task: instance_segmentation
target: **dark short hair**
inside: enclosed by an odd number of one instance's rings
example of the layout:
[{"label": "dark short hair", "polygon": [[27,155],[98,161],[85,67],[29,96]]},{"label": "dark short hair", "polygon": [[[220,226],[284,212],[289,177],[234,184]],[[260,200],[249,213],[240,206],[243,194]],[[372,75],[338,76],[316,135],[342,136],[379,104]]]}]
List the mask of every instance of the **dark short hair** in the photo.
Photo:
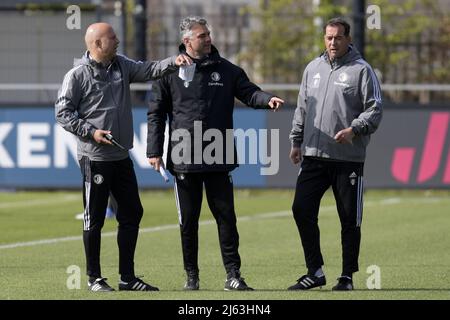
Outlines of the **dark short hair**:
[{"label": "dark short hair", "polygon": [[338,26],[340,25],[344,27],[344,34],[347,38],[350,34],[350,26],[348,22],[342,18],[338,17],[330,20],[326,23],[323,29],[324,35],[326,32],[326,28],[329,26]]}]

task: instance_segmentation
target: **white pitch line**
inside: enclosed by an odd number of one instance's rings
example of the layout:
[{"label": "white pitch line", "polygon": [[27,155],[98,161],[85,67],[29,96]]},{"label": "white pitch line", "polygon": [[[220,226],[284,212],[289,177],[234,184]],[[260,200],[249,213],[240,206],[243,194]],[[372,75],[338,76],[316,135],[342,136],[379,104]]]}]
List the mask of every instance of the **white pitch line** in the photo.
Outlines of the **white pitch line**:
[{"label": "white pitch line", "polygon": [[21,242],[3,245],[0,246],[0,250],[3,249],[9,249],[21,247],[25,247],[41,245],[71,241],[81,240],[83,238],[80,236],[68,236],[70,237],[66,237],[49,239],[38,240],[26,242]]},{"label": "white pitch line", "polygon": [[12,208],[17,207],[31,207],[39,205],[48,205],[59,204],[63,202],[68,202],[77,200],[78,202],[80,198],[78,195],[65,195],[60,198],[55,199],[53,198],[37,199],[24,201],[6,202],[0,203],[0,209]]},{"label": "white pitch line", "polygon": [[[0,245],[0,250],[7,249],[11,249],[21,247],[27,247],[51,244],[70,241],[82,241],[82,236],[68,236],[70,237],[65,237],[49,239],[45,239],[25,242],[20,242],[2,245]],[[365,207],[379,205],[395,205],[406,201],[410,202],[412,201],[416,203],[434,203],[445,198],[406,199],[394,198],[389,198],[378,201],[367,201],[364,205]],[[271,212],[248,216],[243,216],[236,219],[240,222],[246,221],[267,219],[292,216],[292,213],[289,209],[285,211]],[[165,225],[140,229],[140,233],[149,233],[168,230],[179,229],[179,224],[171,224],[169,225]],[[320,208],[320,212],[327,212],[336,210],[335,204],[328,206],[324,206]],[[205,220],[198,223],[201,225],[208,225],[215,224],[216,220]],[[102,237],[109,237],[116,236],[118,232],[114,231],[115,232],[106,232],[102,233]]]}]

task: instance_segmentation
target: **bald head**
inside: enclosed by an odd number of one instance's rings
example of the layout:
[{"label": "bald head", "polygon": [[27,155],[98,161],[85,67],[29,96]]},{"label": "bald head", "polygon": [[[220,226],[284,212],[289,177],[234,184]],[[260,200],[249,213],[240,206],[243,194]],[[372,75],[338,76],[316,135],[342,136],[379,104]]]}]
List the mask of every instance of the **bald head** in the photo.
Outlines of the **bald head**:
[{"label": "bald head", "polygon": [[91,57],[95,60],[99,62],[107,62],[114,58],[119,42],[113,29],[110,24],[101,22],[92,24],[87,28],[85,36],[86,49],[90,52]]},{"label": "bald head", "polygon": [[89,26],[86,31],[85,38],[86,48],[89,50],[94,44],[96,40],[100,40],[108,31],[112,30],[112,28],[109,24],[105,23],[94,23]]}]

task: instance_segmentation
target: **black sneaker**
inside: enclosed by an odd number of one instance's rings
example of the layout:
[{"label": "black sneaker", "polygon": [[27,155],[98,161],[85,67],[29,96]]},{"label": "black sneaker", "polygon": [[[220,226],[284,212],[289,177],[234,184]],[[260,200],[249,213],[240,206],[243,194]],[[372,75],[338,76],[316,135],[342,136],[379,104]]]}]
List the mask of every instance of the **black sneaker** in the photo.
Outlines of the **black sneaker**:
[{"label": "black sneaker", "polygon": [[106,283],[107,278],[98,278],[93,281],[88,281],[88,288],[90,291],[101,292],[108,292],[115,291],[114,289],[107,284],[107,281]]},{"label": "black sneaker", "polygon": [[298,279],[296,284],[289,287],[288,290],[308,290],[317,287],[321,287],[325,285],[326,283],[326,279],[324,275],[323,276],[317,277],[313,275],[304,275]]},{"label": "black sneaker", "polygon": [[349,291],[354,289],[353,284],[352,278],[346,276],[342,276],[338,278],[337,277],[338,283],[331,289],[334,291]]},{"label": "black sneaker", "polygon": [[231,291],[235,290],[240,291],[253,291],[254,289],[248,286],[244,280],[245,279],[240,276],[240,271],[234,271],[227,274],[227,279],[225,282],[224,290],[227,291]]},{"label": "black sneaker", "polygon": [[151,286],[151,285],[146,283],[140,279],[139,278],[135,278],[135,279],[129,282],[119,281],[119,291],[158,291],[160,290],[156,287]]},{"label": "black sneaker", "polygon": [[187,273],[187,280],[184,286],[184,290],[199,290],[199,278],[198,273]]}]

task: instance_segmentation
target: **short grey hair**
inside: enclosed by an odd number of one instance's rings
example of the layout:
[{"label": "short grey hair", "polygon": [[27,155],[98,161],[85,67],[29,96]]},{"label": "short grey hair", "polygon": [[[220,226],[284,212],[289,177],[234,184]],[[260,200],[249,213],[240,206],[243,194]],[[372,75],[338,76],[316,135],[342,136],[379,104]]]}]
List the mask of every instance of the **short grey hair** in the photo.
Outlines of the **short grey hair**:
[{"label": "short grey hair", "polygon": [[187,37],[189,38],[192,37],[193,33],[192,32],[192,28],[195,24],[199,24],[205,26],[209,29],[211,29],[210,28],[206,19],[202,17],[196,16],[190,16],[183,19],[182,20],[180,24],[180,34],[181,40],[182,40]]}]

